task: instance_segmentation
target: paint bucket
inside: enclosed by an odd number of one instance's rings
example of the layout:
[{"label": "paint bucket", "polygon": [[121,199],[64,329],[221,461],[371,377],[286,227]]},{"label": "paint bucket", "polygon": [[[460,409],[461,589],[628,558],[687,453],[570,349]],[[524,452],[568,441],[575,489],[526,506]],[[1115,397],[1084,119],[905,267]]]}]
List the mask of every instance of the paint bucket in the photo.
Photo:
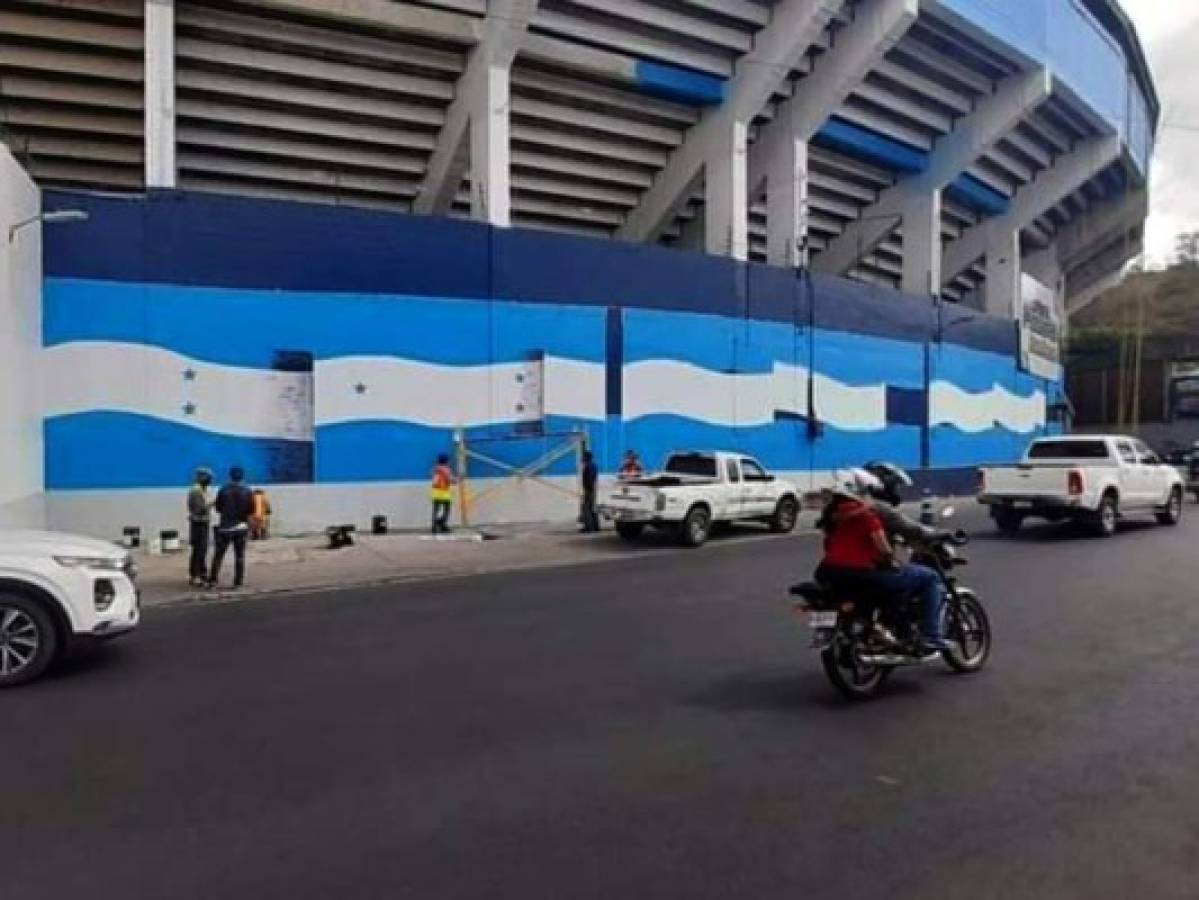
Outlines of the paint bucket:
[{"label": "paint bucket", "polygon": [[140,547],[141,543],[140,531],[140,527],[134,526],[125,526],[122,532],[122,546],[128,549],[134,549]]},{"label": "paint bucket", "polygon": [[386,516],[382,515],[377,515],[371,518],[371,533],[375,535],[386,535],[388,532],[388,520]]},{"label": "paint bucket", "polygon": [[178,530],[161,530],[159,538],[162,552],[167,553],[175,553],[181,551],[181,542]]}]

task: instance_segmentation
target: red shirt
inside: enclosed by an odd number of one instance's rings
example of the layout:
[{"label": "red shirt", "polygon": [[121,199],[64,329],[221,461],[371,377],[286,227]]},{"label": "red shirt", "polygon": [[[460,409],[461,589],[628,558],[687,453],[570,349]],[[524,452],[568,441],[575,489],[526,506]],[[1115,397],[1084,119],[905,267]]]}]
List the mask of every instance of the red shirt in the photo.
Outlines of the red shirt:
[{"label": "red shirt", "polygon": [[875,541],[875,535],[884,532],[883,524],[876,514],[862,503],[844,504],[837,512],[837,523],[825,537],[824,564],[837,567],[855,569],[874,569],[878,564],[880,553]]}]

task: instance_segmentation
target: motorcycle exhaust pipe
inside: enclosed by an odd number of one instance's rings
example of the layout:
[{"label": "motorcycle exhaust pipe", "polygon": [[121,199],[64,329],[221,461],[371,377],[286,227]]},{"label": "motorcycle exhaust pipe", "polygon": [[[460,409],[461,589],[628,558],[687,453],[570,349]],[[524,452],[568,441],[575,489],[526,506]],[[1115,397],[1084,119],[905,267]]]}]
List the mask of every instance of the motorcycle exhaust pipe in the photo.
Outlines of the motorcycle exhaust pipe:
[{"label": "motorcycle exhaust pipe", "polygon": [[875,667],[895,667],[919,665],[923,662],[922,658],[896,654],[863,654],[859,658],[864,665]]}]

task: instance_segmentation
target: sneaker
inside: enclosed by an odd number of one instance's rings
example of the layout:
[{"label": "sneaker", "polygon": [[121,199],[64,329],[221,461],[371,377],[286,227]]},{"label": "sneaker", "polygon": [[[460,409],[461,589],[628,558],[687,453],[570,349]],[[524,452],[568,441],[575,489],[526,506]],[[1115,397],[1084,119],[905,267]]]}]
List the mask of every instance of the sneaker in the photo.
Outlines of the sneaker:
[{"label": "sneaker", "polygon": [[921,654],[930,655],[938,654],[954,650],[956,646],[944,638],[924,638],[920,645]]}]

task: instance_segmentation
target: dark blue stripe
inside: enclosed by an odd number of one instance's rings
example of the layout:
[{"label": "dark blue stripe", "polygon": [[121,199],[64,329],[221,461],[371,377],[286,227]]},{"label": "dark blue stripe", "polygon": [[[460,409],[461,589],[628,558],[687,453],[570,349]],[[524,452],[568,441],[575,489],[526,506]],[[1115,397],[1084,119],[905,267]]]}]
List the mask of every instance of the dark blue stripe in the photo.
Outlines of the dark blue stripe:
[{"label": "dark blue stripe", "polygon": [[408,216],[364,209],[184,192],[155,191],[144,197],[119,197],[51,191],[45,197],[46,208],[79,208],[90,212],[89,223],[45,229],[45,274],[180,285],[197,285],[319,292],[378,293],[460,297],[487,297],[489,292],[489,229],[480,223]]},{"label": "dark blue stripe", "polygon": [[652,61],[636,60],[635,72],[637,86],[645,93],[680,102],[703,106],[717,105],[723,101],[725,96],[725,80],[718,77]]},{"label": "dark blue stripe", "polygon": [[606,414],[610,417],[614,416],[618,417],[623,414],[623,379],[624,353],[624,328],[623,311],[618,307],[609,307],[607,311],[606,346]]},{"label": "dark blue stripe", "polygon": [[923,428],[927,417],[927,394],[924,390],[899,387],[888,385],[886,397],[886,417],[889,424],[909,425]]},{"label": "dark blue stripe", "polygon": [[[459,300],[491,297],[534,304],[565,304],[681,311],[796,324],[804,328],[812,319],[823,328],[921,342],[932,334],[932,301],[824,275],[803,282],[792,271],[656,246],[515,229],[492,230],[476,223],[297,203],[160,191],[143,198],[124,198],[49,191],[46,207],[81,207],[92,213],[90,222],[46,229],[45,270],[49,276],[151,284],[303,291],[311,303],[330,303],[340,294],[377,296],[378,303],[402,296]],[[1012,323],[981,318],[970,327],[955,327],[945,340],[998,353],[1015,353]],[[219,344],[219,335],[249,326],[235,306],[226,310],[210,298],[193,312],[196,330],[211,344]],[[346,322],[343,345],[375,331]],[[279,337],[283,347],[308,347],[306,342]]]}]

